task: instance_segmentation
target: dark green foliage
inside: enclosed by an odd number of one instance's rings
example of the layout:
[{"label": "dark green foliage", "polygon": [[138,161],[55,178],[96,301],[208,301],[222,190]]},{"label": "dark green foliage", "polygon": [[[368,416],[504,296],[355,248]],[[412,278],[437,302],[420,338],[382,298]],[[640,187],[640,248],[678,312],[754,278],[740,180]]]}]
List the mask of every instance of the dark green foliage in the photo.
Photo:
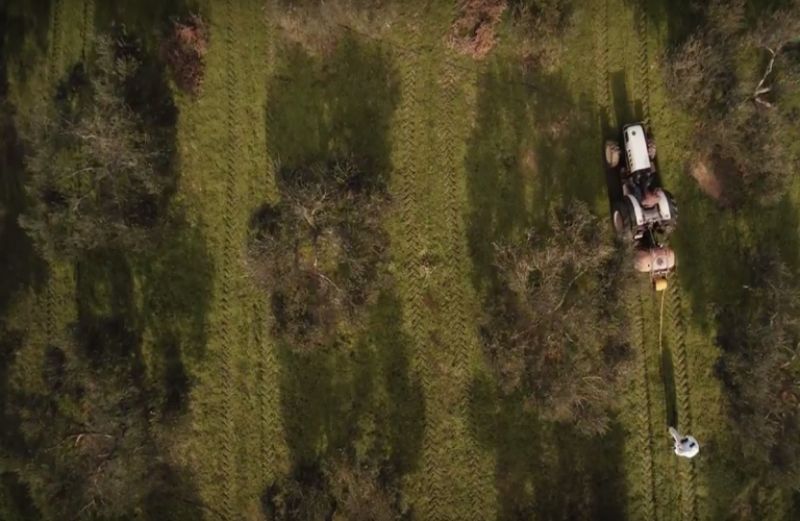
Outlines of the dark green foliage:
[{"label": "dark green foliage", "polygon": [[486,350],[503,391],[508,394],[522,393],[528,407],[539,412],[543,419],[574,424],[584,434],[602,434],[608,429],[610,408],[615,404],[614,386],[627,355],[627,348],[622,340],[622,317],[619,290],[623,254],[612,247],[602,224],[582,203],[575,203],[570,209],[553,214],[547,234],[531,232],[523,243],[497,247],[495,264],[500,281],[490,312],[483,326]]},{"label": "dark green foliage", "polygon": [[746,468],[751,479],[763,481],[763,485],[796,488],[800,485],[800,391],[797,384],[800,377],[800,290],[793,274],[783,263],[762,254],[752,259],[753,279],[744,298],[747,302],[732,302],[720,308],[720,332],[716,341],[723,351],[716,369],[727,391],[731,426],[736,439],[741,464]]},{"label": "dark green foliage", "polygon": [[135,42],[124,36],[102,37],[97,40],[95,57],[88,66],[78,65],[59,88],[55,108],[49,106],[33,116],[26,134],[28,182],[27,189],[31,205],[21,217],[21,223],[41,252],[50,257],[74,257],[82,252],[109,247],[142,249],[155,235],[163,213],[164,203],[175,181],[168,173],[173,147],[171,142],[176,113],[157,64],[143,55]]},{"label": "dark green foliage", "polygon": [[739,205],[750,199],[765,203],[775,203],[785,193],[790,177],[788,173],[800,166],[800,160],[792,134],[796,125],[796,110],[792,98],[798,87],[797,47],[800,30],[800,4],[794,2],[780,10],[763,15],[756,23],[747,23],[744,1],[728,2],[714,1],[705,10],[705,24],[688,38],[668,59],[667,84],[675,102],[696,117],[693,150],[701,160],[708,162],[725,186],[726,198]]},{"label": "dark green foliage", "polygon": [[298,350],[311,349],[329,343],[344,324],[353,324],[361,308],[375,296],[381,286],[381,265],[386,259],[388,237],[380,223],[388,201],[383,184],[361,171],[351,162],[337,162],[290,170],[282,170],[279,175],[281,200],[278,204],[265,206],[253,217],[251,247],[252,266],[258,280],[270,290],[275,332]]}]

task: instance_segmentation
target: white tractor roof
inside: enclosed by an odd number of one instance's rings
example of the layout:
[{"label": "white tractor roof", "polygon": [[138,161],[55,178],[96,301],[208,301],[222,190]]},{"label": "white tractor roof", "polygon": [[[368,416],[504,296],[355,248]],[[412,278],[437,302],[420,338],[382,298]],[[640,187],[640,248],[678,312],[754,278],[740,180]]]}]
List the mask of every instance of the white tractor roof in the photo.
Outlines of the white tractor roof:
[{"label": "white tractor roof", "polygon": [[651,166],[648,150],[646,136],[643,126],[640,124],[632,124],[623,128],[623,135],[629,171],[632,173],[643,170],[649,170]]}]

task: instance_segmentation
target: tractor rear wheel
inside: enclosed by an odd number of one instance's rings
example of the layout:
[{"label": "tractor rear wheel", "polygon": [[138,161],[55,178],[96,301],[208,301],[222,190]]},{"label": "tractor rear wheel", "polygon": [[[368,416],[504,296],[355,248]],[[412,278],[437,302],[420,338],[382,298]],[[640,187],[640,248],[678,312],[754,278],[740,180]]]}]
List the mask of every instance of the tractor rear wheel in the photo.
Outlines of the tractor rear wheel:
[{"label": "tractor rear wheel", "polygon": [[620,238],[629,239],[633,236],[631,228],[631,213],[630,203],[626,200],[615,203],[612,215],[612,220],[615,231]]},{"label": "tractor rear wheel", "polygon": [[606,141],[605,148],[605,159],[606,163],[609,168],[615,168],[619,165],[620,157],[620,148],[618,143],[610,140]]},{"label": "tractor rear wheel", "polygon": [[665,233],[665,234],[669,235],[674,230],[677,225],[678,217],[678,210],[677,205],[674,198],[670,192],[663,190],[668,202],[670,217],[669,221],[663,223],[662,227]]}]

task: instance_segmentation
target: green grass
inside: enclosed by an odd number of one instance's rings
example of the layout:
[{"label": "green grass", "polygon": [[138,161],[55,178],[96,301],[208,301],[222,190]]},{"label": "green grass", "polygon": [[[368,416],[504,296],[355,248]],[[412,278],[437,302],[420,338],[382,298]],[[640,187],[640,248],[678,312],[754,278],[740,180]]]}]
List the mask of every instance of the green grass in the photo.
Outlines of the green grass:
[{"label": "green grass", "polygon": [[[380,461],[394,469],[415,519],[722,519],[747,481],[730,455],[735,442],[726,431],[723,390],[715,376],[717,323],[712,313],[722,304],[746,305],[747,253],[776,243],[789,266],[800,262],[797,228],[798,189],[773,209],[756,214],[725,212],[701,193],[685,170],[692,121],[666,101],[661,57],[697,23],[689,10],[663,0],[589,2],[576,5],[575,25],[564,38],[564,56],[555,70],[525,72],[518,62],[511,31],[501,31],[500,45],[480,64],[452,52],[443,40],[454,12],[446,3],[410,7],[381,41],[349,32],[329,55],[313,56],[283,39],[261,1],[152,2],[115,5],[74,0],[36,4],[8,48],[9,99],[17,108],[17,126],[91,46],[91,35],[119,19],[151,46],[168,16],[196,9],[210,22],[211,38],[205,83],[197,100],[178,94],[177,191],[171,210],[167,245],[141,256],[95,258],[80,265],[44,266],[14,226],[3,228],[0,262],[8,274],[0,287],[0,306],[6,330],[19,332],[19,346],[3,346],[0,390],[45,388],[40,369],[44,347],[65,337],[69,325],[84,315],[124,314],[138,333],[137,353],[148,379],[176,424],[165,433],[167,459],[186,472],[209,519],[262,519],[260,499],[275,479],[343,453]],[[609,201],[602,162],[602,143],[621,123],[647,117],[657,135],[662,179],[680,203],[681,225],[672,242],[678,252],[679,270],[665,304],[664,335],[659,352],[659,301],[644,282],[627,294],[635,362],[608,435],[592,439],[541,421],[519,396],[501,396],[483,357],[477,324],[493,285],[492,243],[517,239],[531,227],[542,226],[550,210],[580,199],[605,216]],[[274,169],[351,157],[387,180],[393,204],[385,223],[391,238],[390,284],[343,345],[301,355],[271,338],[268,299],[248,279],[245,248],[249,218],[262,204],[278,197]],[[690,429],[704,447],[693,462],[675,459],[665,427],[670,421]],[[789,519],[792,514],[789,491],[779,491],[759,503],[754,518]],[[21,165],[2,193],[15,213],[21,209]],[[1,490],[15,498],[24,493],[10,480]]]}]

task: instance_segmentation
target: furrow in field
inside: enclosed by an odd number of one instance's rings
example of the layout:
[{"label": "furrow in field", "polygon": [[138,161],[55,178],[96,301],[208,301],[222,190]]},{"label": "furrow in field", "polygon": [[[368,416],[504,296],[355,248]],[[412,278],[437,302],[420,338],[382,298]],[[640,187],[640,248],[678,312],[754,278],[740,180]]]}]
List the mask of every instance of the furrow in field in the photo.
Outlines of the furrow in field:
[{"label": "furrow in field", "polygon": [[49,46],[48,73],[47,83],[54,86],[61,72],[62,40],[63,0],[55,0],[51,7],[51,25]]},{"label": "furrow in field", "polygon": [[648,48],[649,47],[648,30],[648,23],[645,2],[645,0],[640,0],[638,9],[635,9],[633,14],[639,48],[637,58],[638,75],[636,83],[637,91],[637,96],[642,106],[642,119],[645,125],[650,125],[650,68]]},{"label": "furrow in field", "polygon": [[233,215],[236,202],[237,153],[236,112],[235,101],[238,91],[235,65],[237,58],[234,53],[234,34],[236,30],[232,22],[232,11],[234,7],[232,0],[227,0],[224,6],[225,15],[223,33],[224,76],[226,132],[225,138],[224,178],[222,242],[222,253],[220,301],[219,343],[217,347],[219,359],[219,378],[217,382],[221,386],[220,421],[220,465],[219,474],[222,478],[220,512],[228,519],[236,519],[234,483],[235,479],[235,457],[236,433],[233,415],[233,408],[235,404],[235,378],[233,362],[236,338],[234,329],[235,313],[233,305],[235,287],[233,271],[235,261],[234,220]]},{"label": "furrow in field", "polygon": [[[422,234],[423,224],[420,220],[422,192],[421,177],[424,163],[418,155],[426,147],[423,123],[424,110],[420,94],[420,70],[422,66],[419,27],[416,23],[417,15],[412,15],[403,30],[407,46],[396,53],[400,79],[400,103],[396,111],[394,146],[392,152],[393,173],[390,188],[396,204],[393,234],[397,237],[395,250],[398,267],[397,277],[403,303],[403,322],[412,342],[412,368],[419,375],[427,395],[430,388],[432,367],[424,355],[430,344],[429,333],[425,322],[427,314],[424,303],[424,288],[430,275],[428,261],[425,254],[426,240]],[[434,478],[438,468],[431,452],[423,446],[421,472],[408,482],[413,489],[412,498],[414,508],[422,518],[432,519],[442,496],[437,486],[439,480]]]},{"label": "furrow in field", "polygon": [[[670,322],[670,343],[672,350],[677,397],[677,407],[681,432],[693,432],[690,393],[690,379],[688,365],[686,343],[686,329],[683,317],[683,312],[679,287],[674,284],[670,290],[667,314]],[[681,513],[684,520],[696,521],[698,517],[696,492],[696,470],[694,462],[691,460],[680,466],[681,472]]]},{"label": "furrow in field", "polygon": [[631,342],[635,351],[634,385],[632,394],[633,402],[628,405],[633,418],[629,427],[633,429],[632,436],[635,441],[632,445],[637,449],[635,454],[631,454],[631,459],[635,459],[636,478],[629,480],[633,488],[631,510],[633,519],[658,520],[657,515],[651,429],[651,400],[648,379],[647,329],[642,288],[637,288],[628,295],[628,310],[631,323]]}]

